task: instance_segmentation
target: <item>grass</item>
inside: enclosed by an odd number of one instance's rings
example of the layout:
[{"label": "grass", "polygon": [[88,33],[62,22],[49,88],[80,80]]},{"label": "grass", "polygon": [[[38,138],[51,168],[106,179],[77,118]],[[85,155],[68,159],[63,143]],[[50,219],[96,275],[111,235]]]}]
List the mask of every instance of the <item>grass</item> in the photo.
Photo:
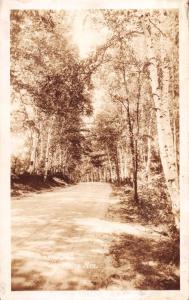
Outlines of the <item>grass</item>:
[{"label": "grass", "polygon": [[[116,196],[119,200],[117,203],[112,205],[109,210],[109,215],[113,221],[120,221],[124,223],[138,224],[148,228],[152,228],[151,232],[159,232],[159,238],[147,239],[142,237],[124,233],[123,234],[115,235],[110,248],[110,255],[112,258],[113,271],[109,279],[109,284],[117,286],[122,285],[123,289],[160,290],[180,290],[179,266],[180,262],[179,239],[178,233],[170,236],[168,222],[160,223],[159,217],[153,205],[154,214],[152,219],[146,218],[146,215],[140,210],[145,210],[145,205],[143,204],[141,209],[141,203],[138,205],[132,201],[132,192],[125,194],[125,187],[113,187],[112,197]],[[171,221],[171,217],[167,219]]]}]

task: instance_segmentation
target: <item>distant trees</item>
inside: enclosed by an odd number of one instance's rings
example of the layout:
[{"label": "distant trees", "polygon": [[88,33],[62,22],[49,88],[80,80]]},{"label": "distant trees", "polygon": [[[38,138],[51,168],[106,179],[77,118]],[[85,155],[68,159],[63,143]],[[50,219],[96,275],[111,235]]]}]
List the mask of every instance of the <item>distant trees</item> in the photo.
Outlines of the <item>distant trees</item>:
[{"label": "distant trees", "polygon": [[[179,114],[178,103],[178,13],[172,10],[157,10],[151,11],[129,10],[102,10],[104,24],[110,31],[108,43],[103,47],[106,51],[102,65],[97,71],[101,79],[101,83],[107,91],[109,103],[113,102],[122,112],[119,116],[123,130],[115,136],[111,131],[119,124],[112,118],[107,126],[107,114],[101,114],[102,122],[98,119],[100,130],[97,132],[104,137],[103,141],[107,140],[111,145],[110,149],[117,149],[118,156],[117,164],[107,157],[107,165],[110,162],[116,165],[117,173],[117,181],[120,181],[120,174],[124,174],[122,166],[123,156],[130,157],[129,165],[133,167],[131,168],[134,196],[135,201],[140,201],[140,188],[138,188],[142,181],[148,186],[150,177],[155,170],[164,177],[171,202],[176,225],[178,228],[179,218],[179,200],[178,202],[179,178],[178,174],[179,168],[179,125],[178,118]],[[96,23],[97,19],[93,18],[93,11],[91,17]],[[107,148],[103,145],[104,152]],[[110,171],[113,167],[109,164]],[[111,135],[112,137],[111,141],[108,140]],[[106,124],[103,128],[102,124]],[[123,138],[127,135],[127,139]]]},{"label": "distant trees", "polygon": [[119,117],[117,113],[110,110],[109,110],[97,116],[96,123],[94,128],[96,135],[96,140],[98,148],[103,149],[105,154],[107,163],[106,166],[106,173],[108,169],[109,171],[109,177],[110,181],[117,181],[119,185],[121,180],[121,176],[120,171],[118,145],[121,135],[122,127],[119,121]]},{"label": "distant trees", "polygon": [[[142,31],[137,28],[132,28],[127,31],[128,21],[134,17],[136,22],[135,14],[131,13],[131,15],[126,11],[114,11],[103,11],[105,27],[106,25],[108,27],[112,34],[110,41],[108,41],[109,46],[106,52],[104,67],[99,72],[101,75],[103,72],[101,83],[105,85],[109,95],[110,100],[117,104],[117,106],[121,106],[122,116],[122,125],[124,128],[124,136],[127,136],[127,146],[121,146],[116,145],[117,156],[115,157],[122,156],[121,161],[125,160],[126,153],[130,152],[130,156],[131,158],[130,163],[132,167],[130,169],[132,177],[134,196],[135,201],[138,202],[138,183],[139,155],[139,148],[140,130],[142,126],[140,123],[141,119],[141,111],[145,101],[141,99],[141,94],[143,92],[143,86],[146,81],[146,75],[145,62],[138,58],[131,44],[133,36],[137,34],[141,35]],[[117,179],[120,183],[120,173],[124,174],[123,168],[119,168],[118,158],[117,160],[116,166],[117,174]],[[127,151],[123,151],[127,147]]]}]

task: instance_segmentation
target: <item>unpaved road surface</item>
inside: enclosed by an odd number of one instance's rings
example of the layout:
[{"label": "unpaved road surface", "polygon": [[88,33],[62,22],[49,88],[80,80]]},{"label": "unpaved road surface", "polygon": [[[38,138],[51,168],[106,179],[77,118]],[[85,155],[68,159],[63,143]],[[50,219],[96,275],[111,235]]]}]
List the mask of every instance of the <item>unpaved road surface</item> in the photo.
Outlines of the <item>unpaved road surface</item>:
[{"label": "unpaved road surface", "polygon": [[[160,233],[156,227],[142,223],[133,206],[124,197],[124,205],[112,190],[111,185],[107,183],[81,183],[72,187],[60,188],[38,194],[34,193],[19,199],[12,201],[12,290],[99,290],[158,289],[179,289],[179,269],[172,264],[172,257],[175,252],[171,241],[165,236]],[[127,215],[123,221],[121,212],[123,208]]]},{"label": "unpaved road surface", "polygon": [[79,290],[83,289],[87,290],[104,288],[104,279],[106,276],[107,255],[111,238],[111,234],[102,229],[105,221],[108,207],[114,200],[110,197],[111,193],[111,186],[107,183],[81,183],[75,186],[64,188],[57,188],[53,191],[30,195],[20,199],[12,201],[12,290]]}]

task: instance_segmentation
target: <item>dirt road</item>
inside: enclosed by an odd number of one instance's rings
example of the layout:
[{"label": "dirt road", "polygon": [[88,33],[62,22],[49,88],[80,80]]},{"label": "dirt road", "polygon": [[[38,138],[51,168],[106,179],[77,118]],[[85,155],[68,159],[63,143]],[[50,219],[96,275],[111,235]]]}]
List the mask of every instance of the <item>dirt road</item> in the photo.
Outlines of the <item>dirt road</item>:
[{"label": "dirt road", "polygon": [[[179,279],[178,268],[172,264],[174,249],[172,250],[172,242],[165,236],[157,231],[161,228],[141,223],[140,215],[136,215],[136,207],[130,205],[126,198],[124,198],[124,205],[112,190],[111,185],[104,183],[81,183],[72,187],[60,188],[38,194],[34,193],[17,200],[12,200],[12,290],[97,290],[106,289],[110,290],[147,289],[179,289]],[[123,207],[126,215],[122,221]]]},{"label": "dirt road", "polygon": [[111,238],[109,234],[103,231],[103,220],[105,220],[108,206],[114,199],[110,198],[111,190],[111,186],[106,183],[81,183],[74,186],[34,195],[13,201],[12,206],[12,290],[58,290],[97,289],[101,287],[106,270],[106,256]]}]

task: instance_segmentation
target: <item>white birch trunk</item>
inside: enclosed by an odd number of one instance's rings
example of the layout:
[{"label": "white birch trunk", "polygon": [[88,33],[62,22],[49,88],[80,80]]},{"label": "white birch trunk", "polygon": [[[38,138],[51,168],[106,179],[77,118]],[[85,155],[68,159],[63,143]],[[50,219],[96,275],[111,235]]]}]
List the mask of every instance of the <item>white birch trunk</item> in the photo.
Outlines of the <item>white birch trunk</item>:
[{"label": "white birch trunk", "polygon": [[[178,229],[179,227],[179,198],[178,194],[179,192],[178,181],[178,177],[175,158],[174,149],[173,136],[170,122],[169,107],[169,83],[170,79],[169,74],[169,63],[164,52],[161,58],[162,68],[162,81],[163,85],[162,89],[162,93],[159,85],[158,70],[158,62],[155,56],[155,50],[153,46],[152,38],[148,30],[143,23],[143,27],[146,39],[147,44],[148,58],[150,63],[149,67],[150,77],[151,82],[152,94],[155,106],[157,127],[159,147],[161,160],[166,181],[168,190],[170,197],[172,205],[172,209],[175,219],[175,223]],[[163,48],[164,44],[162,43],[161,47]]]},{"label": "white birch trunk", "polygon": [[60,150],[59,155],[59,162],[58,171],[61,172],[62,168],[62,151],[60,148],[59,152]]},{"label": "white birch trunk", "polygon": [[102,171],[100,167],[99,170],[99,181],[102,182]]},{"label": "white birch trunk", "polygon": [[124,178],[124,158],[123,147],[119,147],[118,149],[119,159],[120,173],[120,177],[122,181]]},{"label": "white birch trunk", "polygon": [[128,170],[127,159],[127,154],[125,150],[124,155],[124,178],[130,177],[129,176]]},{"label": "white birch trunk", "polygon": [[113,179],[113,170],[111,161],[109,153],[108,146],[106,150],[107,151],[108,161],[110,173],[110,181],[114,180]]},{"label": "white birch trunk", "polygon": [[43,124],[41,120],[39,127],[40,135],[40,142],[39,157],[39,163],[41,164],[43,160],[44,156],[44,144],[43,133],[42,135],[43,131]]},{"label": "white birch trunk", "polygon": [[150,167],[151,161],[151,142],[152,144],[151,137],[152,122],[152,118],[150,118],[149,128],[148,130],[147,145],[147,155],[146,168],[145,172],[146,172],[147,185],[148,184],[149,178]]},{"label": "white birch trunk", "polygon": [[38,143],[39,137],[39,131],[35,128],[33,128],[32,131],[32,146],[30,160],[30,165],[28,171],[31,175],[35,170],[36,166],[37,150]]},{"label": "white birch trunk", "polygon": [[49,167],[49,152],[51,141],[52,136],[52,132],[54,121],[54,117],[53,115],[51,122],[51,123],[48,129],[47,142],[46,148],[45,159],[45,163],[44,176],[44,180],[48,179],[47,178]]}]

